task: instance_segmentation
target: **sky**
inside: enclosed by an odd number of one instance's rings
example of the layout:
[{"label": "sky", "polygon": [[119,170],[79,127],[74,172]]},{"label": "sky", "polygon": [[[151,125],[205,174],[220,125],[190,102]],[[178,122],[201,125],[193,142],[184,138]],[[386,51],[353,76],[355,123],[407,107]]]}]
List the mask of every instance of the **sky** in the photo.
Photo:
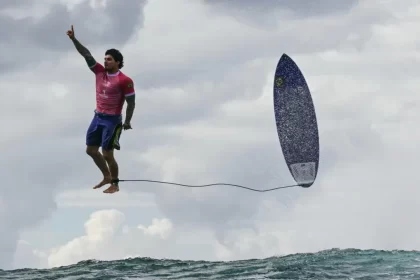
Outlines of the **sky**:
[{"label": "sky", "polygon": [[[416,179],[419,156],[420,86],[420,39],[416,35],[420,25],[420,2],[408,0],[399,6],[396,0],[342,1],[274,1],[172,0],[126,1],[106,0],[14,1],[0,1],[0,86],[1,142],[0,175],[3,185],[0,192],[0,269],[30,268],[51,268],[90,259],[107,260],[141,257],[204,260],[229,260],[266,257],[336,248],[419,250],[418,197],[420,193]],[[132,121],[133,129],[123,132],[116,158],[120,167],[120,179],[148,179],[190,184],[225,182],[261,189],[294,184],[284,162],[275,126],[272,91],[274,70],[281,55],[285,52],[299,65],[310,87],[318,119],[320,142],[320,166],[316,183],[309,189],[294,188],[262,193],[224,186],[197,189],[142,182],[121,182],[119,194],[108,195],[91,188],[103,178],[85,151],[85,134],[95,108],[95,78],[65,33],[73,25],[77,37],[100,62],[108,48],[117,48],[123,53],[125,64],[122,71],[133,79],[136,91],[136,108]]]}]

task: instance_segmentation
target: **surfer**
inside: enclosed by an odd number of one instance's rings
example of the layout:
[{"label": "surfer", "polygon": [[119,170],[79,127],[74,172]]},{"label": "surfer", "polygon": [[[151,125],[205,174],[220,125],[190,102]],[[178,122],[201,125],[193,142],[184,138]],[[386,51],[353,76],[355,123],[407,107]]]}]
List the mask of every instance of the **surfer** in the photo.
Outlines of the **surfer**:
[{"label": "surfer", "polygon": [[[97,62],[91,54],[89,50],[85,47],[76,39],[74,29],[72,24],[71,29],[66,32],[68,36],[72,41],[76,49],[84,58],[91,71],[95,74],[96,84],[96,107],[93,118],[88,128],[86,136],[86,152],[93,160],[103,175],[103,180],[92,188],[96,189],[109,184],[111,185],[103,193],[114,193],[119,191],[118,178],[119,168],[114,156],[114,149],[120,150],[119,140],[121,133],[121,129],[132,129],[130,122],[135,108],[135,95],[134,84],[131,78],[120,71],[124,63],[122,54],[117,49],[110,49],[105,52],[104,66]],[[122,122],[122,109],[125,101],[127,102],[126,115],[124,122]],[[102,155],[99,150],[100,146],[102,149]]]}]

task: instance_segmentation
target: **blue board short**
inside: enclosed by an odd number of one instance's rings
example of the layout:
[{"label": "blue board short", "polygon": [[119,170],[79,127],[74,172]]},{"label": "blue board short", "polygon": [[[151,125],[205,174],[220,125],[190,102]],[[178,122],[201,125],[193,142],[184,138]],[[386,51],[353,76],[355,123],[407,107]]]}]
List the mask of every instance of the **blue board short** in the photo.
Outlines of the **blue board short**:
[{"label": "blue board short", "polygon": [[110,150],[115,149],[120,150],[120,146],[119,141],[122,129],[122,115],[110,115],[99,113],[95,111],[95,113],[86,134],[86,145],[91,146],[100,146],[104,150]]}]

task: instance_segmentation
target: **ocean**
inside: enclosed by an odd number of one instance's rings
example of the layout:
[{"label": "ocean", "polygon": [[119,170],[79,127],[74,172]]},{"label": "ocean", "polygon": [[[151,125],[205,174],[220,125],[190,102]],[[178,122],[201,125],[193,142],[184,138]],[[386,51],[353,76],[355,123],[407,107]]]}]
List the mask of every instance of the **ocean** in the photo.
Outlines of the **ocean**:
[{"label": "ocean", "polygon": [[269,258],[232,261],[227,262],[191,261],[163,259],[139,258],[109,261],[86,260],[73,265],[48,269],[36,269],[0,270],[0,279],[17,279],[21,280],[32,279],[47,280],[58,279],[67,280],[90,279],[112,280],[135,279],[227,279],[233,280],[238,279],[310,279],[314,280],[331,279],[371,280],[376,279],[380,280],[403,279],[420,279],[420,252],[412,251],[390,251],[347,249],[332,249],[315,253],[297,254],[282,256],[274,256]]}]

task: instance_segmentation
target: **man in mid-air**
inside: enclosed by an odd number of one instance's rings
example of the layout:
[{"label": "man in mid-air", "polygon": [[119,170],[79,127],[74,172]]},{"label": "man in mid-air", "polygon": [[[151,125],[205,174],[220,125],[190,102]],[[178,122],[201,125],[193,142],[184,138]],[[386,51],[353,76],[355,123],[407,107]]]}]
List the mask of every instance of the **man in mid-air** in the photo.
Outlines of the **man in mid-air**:
[{"label": "man in mid-air", "polygon": [[[132,128],[130,123],[135,107],[135,95],[134,84],[131,78],[122,73],[120,70],[123,66],[123,56],[117,49],[110,49],[105,52],[104,64],[103,66],[94,59],[89,50],[80,43],[75,37],[73,24],[67,34],[74,44],[77,50],[85,59],[90,70],[95,74],[96,84],[96,109],[93,118],[87,131],[86,140],[86,152],[93,160],[103,174],[103,180],[93,188],[96,189],[110,183],[109,189],[104,190],[104,193],[113,193],[119,191],[118,180],[118,165],[114,157],[114,149],[120,150],[119,140],[121,133],[121,129],[127,130]],[[124,123],[122,121],[122,110],[125,100],[127,103],[126,115]],[[102,149],[102,155],[99,151],[100,146]]]}]

